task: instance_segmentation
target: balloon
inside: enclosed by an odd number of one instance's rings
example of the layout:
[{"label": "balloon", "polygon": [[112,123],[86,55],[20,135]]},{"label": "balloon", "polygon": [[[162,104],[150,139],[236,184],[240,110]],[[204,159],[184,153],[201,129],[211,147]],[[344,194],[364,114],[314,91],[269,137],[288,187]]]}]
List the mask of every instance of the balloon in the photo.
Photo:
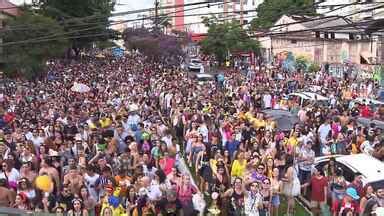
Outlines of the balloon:
[{"label": "balloon", "polygon": [[36,185],[37,188],[45,192],[50,192],[53,188],[53,183],[51,177],[47,175],[41,175],[43,176],[38,176],[35,181]]}]

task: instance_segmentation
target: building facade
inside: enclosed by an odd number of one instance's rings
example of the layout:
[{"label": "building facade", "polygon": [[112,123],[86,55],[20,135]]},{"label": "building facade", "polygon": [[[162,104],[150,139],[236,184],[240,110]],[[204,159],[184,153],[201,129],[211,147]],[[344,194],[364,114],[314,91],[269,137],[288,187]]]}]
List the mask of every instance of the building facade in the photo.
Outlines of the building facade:
[{"label": "building facade", "polygon": [[193,3],[197,3],[202,2],[199,0],[160,0],[160,7],[165,9],[161,9],[161,14],[167,14],[170,18],[171,28],[180,31],[184,31],[192,33],[201,34],[207,33],[208,28],[202,23],[204,17],[209,17],[212,15],[216,16],[220,20],[239,20],[241,23],[246,24],[250,22],[257,15],[256,10],[257,6],[264,1],[262,0],[211,0],[208,8],[208,4],[204,5],[184,6]]},{"label": "building facade", "polygon": [[315,2],[317,10],[315,11],[319,14],[330,16],[336,15],[343,16],[348,16],[351,20],[356,21],[366,19],[378,19],[384,17],[384,8],[380,7],[383,2],[379,0],[316,0]]},{"label": "building facade", "polygon": [[[336,19],[332,18],[326,19],[320,19],[316,21],[311,20],[306,22],[296,17],[288,16],[282,16],[275,24],[276,27],[271,29],[271,34],[266,37],[260,37],[259,40],[263,48],[262,50],[264,58],[267,62],[271,62],[275,56],[285,52],[290,52],[296,57],[301,56],[319,64],[324,63],[339,63],[368,64],[384,63],[383,48],[383,36],[374,34],[367,35],[358,30],[348,29],[344,31],[340,30],[332,30],[332,26],[338,26],[347,25],[346,21],[340,18]],[[329,28],[327,31],[310,30],[314,29]],[[295,23],[290,25],[288,23]]]}]

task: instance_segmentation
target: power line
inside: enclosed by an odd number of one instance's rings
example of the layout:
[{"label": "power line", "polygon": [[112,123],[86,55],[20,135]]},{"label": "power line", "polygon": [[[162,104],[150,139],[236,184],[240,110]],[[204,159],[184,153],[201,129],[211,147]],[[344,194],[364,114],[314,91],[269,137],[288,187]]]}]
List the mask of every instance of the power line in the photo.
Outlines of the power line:
[{"label": "power line", "polygon": [[[91,20],[95,20],[109,18],[117,16],[128,15],[139,13],[154,11],[154,8],[145,8],[147,9],[143,9],[131,10],[117,13],[113,13],[109,15],[94,15],[82,17],[75,17],[67,19],[61,21],[61,24],[65,25],[66,23],[84,21]],[[209,1],[205,1],[203,2],[198,2],[186,4],[180,4],[169,6],[163,7],[159,7],[159,9],[168,9],[184,7],[196,6],[197,5],[207,4],[207,6],[203,6],[208,8],[208,5],[213,5],[213,6],[218,5],[224,3],[209,3]],[[30,25],[19,25],[17,26],[13,26],[16,27],[30,27]],[[82,24],[78,24],[78,26],[86,25],[89,23],[84,23]],[[202,7],[197,7],[200,8],[204,8]]]},{"label": "power line", "polygon": [[[0,46],[14,45],[16,44],[29,43],[33,42],[35,40],[39,40],[46,39],[57,36],[63,35],[67,35],[71,34],[76,33],[87,31],[99,28],[101,26],[93,26],[95,27],[90,27],[83,29],[79,29],[62,33],[57,34],[57,33],[52,35],[29,39],[23,41],[11,42],[0,44]],[[122,24],[128,22],[144,20],[141,18],[137,18],[139,19],[135,19],[120,21],[115,22],[117,23],[109,23],[109,26]],[[193,8],[191,9],[186,9],[182,11],[198,9],[199,8]],[[177,13],[179,11],[174,11],[176,12],[172,12],[165,15],[168,15],[173,13]],[[154,16],[150,17],[145,18],[147,19],[150,19],[154,17]],[[198,4],[202,4],[200,3],[193,3],[194,5]],[[102,22],[98,24],[105,24],[105,22]],[[220,3],[216,5],[223,4],[221,3]]]},{"label": "power line", "polygon": [[[57,34],[53,34],[53,35],[42,37],[26,40],[25,41],[11,42],[3,44],[1,45],[3,46],[17,44],[21,43],[34,42],[32,41],[37,40],[39,41],[45,39],[47,39],[51,37],[60,36]],[[71,32],[67,32],[63,34],[60,35],[63,35],[70,34],[83,31],[87,31],[96,28],[94,27],[92,27],[90,28],[82,29],[73,31]],[[127,20],[114,23],[110,24],[111,25],[115,25],[131,21],[143,20],[141,18],[139,19]],[[369,10],[373,10],[372,9],[372,8],[365,10],[358,12],[359,13]],[[324,19],[329,17],[323,17],[320,19]],[[292,25],[292,23],[288,23],[290,24],[284,24],[287,25]],[[291,33],[289,32],[285,32],[284,34]],[[308,20],[303,21],[306,22],[308,22]],[[186,25],[191,25],[189,24],[183,24]],[[304,31],[308,31],[310,30],[306,30]],[[97,29],[99,26],[96,27]],[[333,28],[335,27],[330,27]],[[312,30],[314,29],[309,29]],[[209,15],[208,13],[207,15]]]}]

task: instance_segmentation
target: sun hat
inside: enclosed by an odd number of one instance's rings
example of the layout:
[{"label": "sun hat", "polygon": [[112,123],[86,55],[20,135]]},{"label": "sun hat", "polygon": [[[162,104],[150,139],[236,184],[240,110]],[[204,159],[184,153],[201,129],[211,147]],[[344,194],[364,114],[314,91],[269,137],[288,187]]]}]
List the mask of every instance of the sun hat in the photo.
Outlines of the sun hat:
[{"label": "sun hat", "polygon": [[348,189],[347,187],[346,194],[351,197],[355,200],[358,200],[360,198],[358,194],[357,193],[356,189],[355,189],[351,187],[349,187]]}]

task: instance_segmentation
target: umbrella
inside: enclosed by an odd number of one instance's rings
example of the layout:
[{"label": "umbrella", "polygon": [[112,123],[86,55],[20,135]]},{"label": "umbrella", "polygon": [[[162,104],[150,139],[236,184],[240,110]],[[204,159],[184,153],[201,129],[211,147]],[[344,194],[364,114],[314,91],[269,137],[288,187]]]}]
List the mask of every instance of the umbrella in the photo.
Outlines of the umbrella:
[{"label": "umbrella", "polygon": [[298,117],[297,117],[288,111],[282,110],[264,110],[263,112],[274,121],[275,121],[277,125],[277,129],[281,131],[288,131],[292,129],[297,122],[298,124]]},{"label": "umbrella", "polygon": [[90,91],[90,87],[87,86],[87,85],[80,83],[76,83],[76,81],[72,87],[71,86],[71,91],[81,93],[85,93]]},{"label": "umbrella", "polygon": [[377,120],[373,120],[368,118],[358,117],[357,119],[357,123],[364,126],[365,127],[369,127],[370,124],[373,123],[377,126],[376,127],[384,130],[384,121]]}]

